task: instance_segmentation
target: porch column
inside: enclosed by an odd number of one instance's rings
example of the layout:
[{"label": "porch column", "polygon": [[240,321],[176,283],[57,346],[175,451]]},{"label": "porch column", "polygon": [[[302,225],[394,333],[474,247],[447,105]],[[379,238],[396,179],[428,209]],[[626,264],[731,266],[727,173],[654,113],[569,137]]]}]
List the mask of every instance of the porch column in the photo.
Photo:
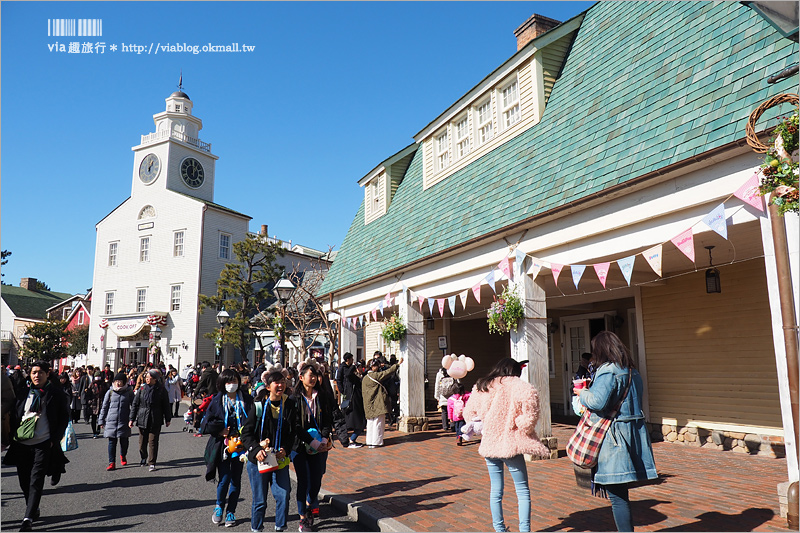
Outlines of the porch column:
[{"label": "porch column", "polygon": [[353,354],[355,359],[357,348],[357,335],[356,331],[348,326],[347,321],[343,316],[340,323],[340,348],[339,353],[340,361],[344,354],[345,353],[349,352]]},{"label": "porch column", "polygon": [[427,429],[427,420],[425,416],[424,366],[425,350],[425,340],[422,314],[420,310],[409,303],[408,291],[404,288],[402,293],[398,297],[399,316],[408,329],[406,335],[400,342],[400,356],[405,361],[400,366],[400,405],[401,419],[398,425],[399,431],[412,432]]},{"label": "porch column", "polygon": [[[527,371],[523,371],[522,378],[533,385],[539,393],[539,418],[535,429],[538,436],[551,451],[551,458],[557,458],[557,440],[552,435],[549,382],[549,371],[546,297],[542,277],[535,280],[526,274],[522,274],[516,279],[520,297],[524,297],[525,318],[520,321],[516,332],[510,332],[512,358],[519,361],[528,360]],[[520,272],[526,272],[521,267]],[[531,260],[526,258],[526,262]]]}]

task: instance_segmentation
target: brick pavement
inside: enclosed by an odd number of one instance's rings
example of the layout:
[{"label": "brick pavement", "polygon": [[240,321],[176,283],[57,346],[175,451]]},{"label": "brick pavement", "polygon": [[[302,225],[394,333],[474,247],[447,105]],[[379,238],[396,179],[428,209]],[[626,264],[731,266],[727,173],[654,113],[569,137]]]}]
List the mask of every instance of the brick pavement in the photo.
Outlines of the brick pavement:
[{"label": "brick pavement", "polygon": [[[412,435],[387,430],[384,448],[351,450],[338,447],[332,450],[322,488],[340,502],[352,502],[367,518],[366,523],[376,524],[382,531],[491,531],[491,517],[488,504],[489,479],[485,464],[478,452],[478,442],[457,447],[452,433],[433,430]],[[639,531],[788,531],[786,520],[779,517],[777,484],[787,479],[786,460],[736,454],[656,442],[653,447],[660,478],[659,483],[631,490],[634,525]],[[554,424],[554,435],[559,439],[560,459],[530,462],[528,466],[532,500],[532,529],[540,531],[611,531],[615,528],[608,501],[591,496],[588,490],[577,488],[571,463],[562,450],[574,426]],[[506,474],[505,517],[511,530],[517,529],[516,500],[510,475]]]}]

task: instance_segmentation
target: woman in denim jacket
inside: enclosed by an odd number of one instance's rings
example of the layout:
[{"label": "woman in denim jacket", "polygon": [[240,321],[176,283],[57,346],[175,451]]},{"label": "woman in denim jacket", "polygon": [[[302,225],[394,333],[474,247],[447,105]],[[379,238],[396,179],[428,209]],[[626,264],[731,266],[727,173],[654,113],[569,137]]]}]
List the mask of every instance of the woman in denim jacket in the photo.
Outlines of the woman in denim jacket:
[{"label": "woman in denim jacket", "polygon": [[630,375],[632,380],[628,392],[601,445],[593,481],[595,486],[606,491],[611,501],[613,515],[618,531],[633,531],[628,491],[629,483],[657,478],[651,443],[645,423],[641,399],[643,388],[641,376],[635,368],[631,355],[619,338],[612,332],[602,331],[591,340],[592,352],[597,369],[591,388],[574,390],[583,405],[592,412],[591,421],[596,422],[600,415],[608,417],[623,397]]}]

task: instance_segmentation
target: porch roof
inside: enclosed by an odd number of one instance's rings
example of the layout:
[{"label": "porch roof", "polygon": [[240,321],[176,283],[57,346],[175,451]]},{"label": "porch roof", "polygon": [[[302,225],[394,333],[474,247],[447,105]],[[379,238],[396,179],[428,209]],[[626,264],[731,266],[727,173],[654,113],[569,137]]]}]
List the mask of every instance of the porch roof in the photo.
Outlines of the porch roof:
[{"label": "porch roof", "polygon": [[[381,276],[545,213],[553,213],[573,202],[744,138],[748,116],[757,105],[775,94],[796,91],[798,76],[768,86],[765,78],[795,63],[799,46],[782,37],[755,13],[738,2],[599,2],[589,9],[539,123],[428,189],[423,190],[422,150],[417,151],[385,215],[365,225],[363,202],[320,291],[322,295],[338,291]],[[763,115],[758,125],[764,129],[775,125],[779,110],[774,108]]]}]

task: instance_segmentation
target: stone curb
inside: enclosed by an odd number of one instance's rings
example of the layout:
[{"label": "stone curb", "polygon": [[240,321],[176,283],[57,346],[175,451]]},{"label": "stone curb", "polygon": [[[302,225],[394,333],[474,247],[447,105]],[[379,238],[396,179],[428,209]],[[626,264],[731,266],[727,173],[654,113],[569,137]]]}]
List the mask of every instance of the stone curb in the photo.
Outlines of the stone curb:
[{"label": "stone curb", "polygon": [[[338,495],[331,493],[324,489],[320,489],[319,494],[319,499],[328,502],[339,510],[346,513],[349,517],[365,527],[365,531],[375,531],[395,533],[408,533],[414,531],[393,518],[386,517],[371,507],[354,499]],[[290,478],[296,482],[296,474],[294,470],[290,470]]]}]

